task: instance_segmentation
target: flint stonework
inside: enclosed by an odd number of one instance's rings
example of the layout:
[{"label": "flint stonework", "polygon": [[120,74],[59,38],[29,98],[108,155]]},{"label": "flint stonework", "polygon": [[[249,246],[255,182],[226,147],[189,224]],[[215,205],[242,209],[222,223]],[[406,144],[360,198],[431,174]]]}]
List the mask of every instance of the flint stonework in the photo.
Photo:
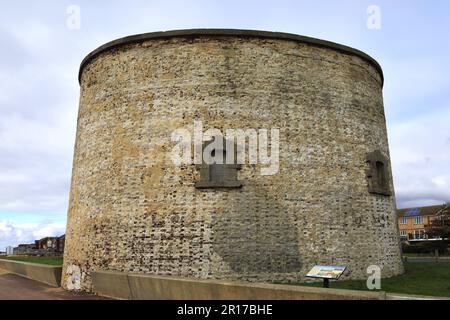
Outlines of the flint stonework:
[{"label": "flint stonework", "polygon": [[[80,71],[81,94],[74,156],[62,284],[65,288],[92,291],[91,271],[100,270],[195,278],[285,283],[303,281],[307,272],[316,264],[348,266],[343,279],[366,279],[368,265],[382,266],[382,277],[389,277],[403,273],[396,220],[396,212],[382,94],[383,76],[377,63],[365,54],[350,48],[300,36],[240,30],[189,30],[135,36],[108,44],[87,57]],[[172,147],[171,133],[178,128],[193,130],[194,121],[202,121],[204,129],[280,129],[280,173],[270,176],[261,176],[261,165],[243,164],[237,172],[240,188],[195,188],[202,175],[195,164],[177,166],[169,159]],[[388,194],[371,193],[367,173],[367,155],[378,149],[386,158]]]}]

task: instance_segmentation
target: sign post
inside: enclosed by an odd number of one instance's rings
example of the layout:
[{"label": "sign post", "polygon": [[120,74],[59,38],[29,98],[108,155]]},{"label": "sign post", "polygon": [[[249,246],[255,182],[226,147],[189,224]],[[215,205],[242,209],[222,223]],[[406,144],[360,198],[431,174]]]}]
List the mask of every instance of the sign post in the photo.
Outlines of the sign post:
[{"label": "sign post", "polygon": [[347,268],[344,266],[314,266],[308,273],[305,277],[319,279],[323,279],[323,287],[325,288],[329,288],[329,280],[338,280]]}]

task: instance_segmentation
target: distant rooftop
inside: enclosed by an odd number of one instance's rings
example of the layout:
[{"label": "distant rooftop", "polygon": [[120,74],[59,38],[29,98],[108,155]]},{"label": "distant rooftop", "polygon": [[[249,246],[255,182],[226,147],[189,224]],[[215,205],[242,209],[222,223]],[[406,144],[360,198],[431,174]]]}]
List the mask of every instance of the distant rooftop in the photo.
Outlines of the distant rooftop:
[{"label": "distant rooftop", "polygon": [[443,205],[435,205],[437,206],[432,206],[420,207],[410,208],[400,209],[396,212],[398,212],[398,217],[409,217],[426,216],[435,215],[439,210],[443,208]]}]

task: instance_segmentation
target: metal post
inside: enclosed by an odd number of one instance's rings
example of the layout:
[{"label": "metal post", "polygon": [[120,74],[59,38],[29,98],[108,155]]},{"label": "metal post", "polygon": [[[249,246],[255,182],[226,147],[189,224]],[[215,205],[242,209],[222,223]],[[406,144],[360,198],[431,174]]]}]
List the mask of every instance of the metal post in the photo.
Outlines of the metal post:
[{"label": "metal post", "polygon": [[329,279],[325,278],[323,280],[323,287],[325,288],[329,288]]}]

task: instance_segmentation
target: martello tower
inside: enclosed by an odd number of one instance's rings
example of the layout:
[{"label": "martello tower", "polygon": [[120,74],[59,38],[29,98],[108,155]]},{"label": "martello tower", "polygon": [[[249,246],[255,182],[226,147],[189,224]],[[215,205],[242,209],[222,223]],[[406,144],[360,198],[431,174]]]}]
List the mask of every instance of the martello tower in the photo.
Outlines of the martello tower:
[{"label": "martello tower", "polygon": [[[150,33],[123,38],[104,45],[87,56],[81,65],[80,76],[81,94],[71,188],[62,286],[76,290],[91,290],[91,270],[107,270],[200,278],[258,281],[299,281],[315,263],[349,266],[345,277],[353,279],[365,278],[368,265],[383,266],[383,278],[403,273],[397,231],[394,195],[382,95],[383,77],[380,66],[372,58],[357,50],[329,42],[290,34],[239,30],[211,30],[207,29]],[[260,165],[244,164],[231,170],[235,175],[230,179],[220,170],[209,176],[204,174],[209,167],[190,165],[176,165],[167,157],[174,145],[170,135],[178,128],[192,130],[194,121],[202,121],[204,128],[279,129],[279,173],[263,177]]]}]

